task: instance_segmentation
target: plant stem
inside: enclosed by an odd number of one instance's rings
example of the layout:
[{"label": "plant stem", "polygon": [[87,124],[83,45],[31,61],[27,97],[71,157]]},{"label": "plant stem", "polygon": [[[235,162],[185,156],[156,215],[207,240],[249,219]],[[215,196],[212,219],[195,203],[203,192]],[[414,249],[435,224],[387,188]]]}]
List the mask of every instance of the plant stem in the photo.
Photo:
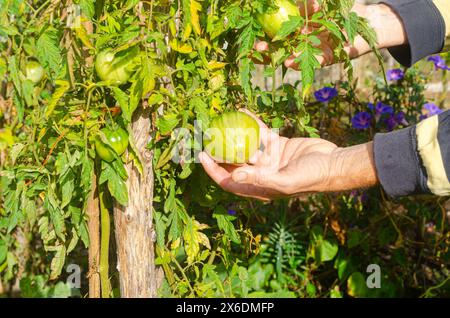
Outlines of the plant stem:
[{"label": "plant stem", "polygon": [[110,218],[109,211],[105,204],[105,201],[107,193],[104,185],[99,187],[100,193],[99,192],[100,206],[101,232],[100,264],[99,273],[100,271],[101,289],[101,294],[102,298],[109,298],[111,291],[111,287],[109,279],[109,250],[110,228]]}]

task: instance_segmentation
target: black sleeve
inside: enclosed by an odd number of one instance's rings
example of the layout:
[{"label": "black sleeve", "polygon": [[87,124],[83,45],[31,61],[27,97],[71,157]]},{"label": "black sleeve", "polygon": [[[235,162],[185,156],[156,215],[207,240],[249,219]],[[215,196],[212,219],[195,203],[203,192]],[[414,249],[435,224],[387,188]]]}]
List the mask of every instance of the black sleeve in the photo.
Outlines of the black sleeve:
[{"label": "black sleeve", "polygon": [[381,2],[391,7],[397,14],[403,22],[408,40],[408,44],[396,47],[390,48],[389,51],[396,60],[404,66],[409,67],[426,56],[441,52],[444,46],[446,26],[443,16],[435,5],[432,0],[386,0]]},{"label": "black sleeve", "polygon": [[450,195],[450,110],[424,120],[415,126],[389,133],[375,135],[374,142],[374,152],[376,169],[380,183],[389,196],[397,197],[414,194],[433,194],[443,196]]}]

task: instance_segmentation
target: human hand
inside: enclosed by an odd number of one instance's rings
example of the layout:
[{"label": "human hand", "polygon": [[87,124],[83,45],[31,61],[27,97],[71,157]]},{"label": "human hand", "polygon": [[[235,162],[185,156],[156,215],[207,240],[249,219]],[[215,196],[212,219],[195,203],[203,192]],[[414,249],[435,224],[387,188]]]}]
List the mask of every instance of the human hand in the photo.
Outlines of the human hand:
[{"label": "human hand", "polygon": [[[367,5],[355,4],[352,10],[360,16],[367,19],[370,25],[374,30],[377,35],[379,49],[397,46],[407,43],[407,39],[403,24],[401,20],[390,7],[384,4]],[[334,60],[334,50],[335,46],[328,32],[323,32],[317,36],[321,43],[317,46],[320,50],[321,54],[316,56],[319,63],[324,66],[339,62]],[[371,48],[367,42],[360,36],[356,36],[354,43],[346,43],[343,48],[352,59],[370,52]],[[284,65],[289,68],[298,69],[298,65],[294,60],[301,54],[298,52],[294,52],[291,56],[285,60]],[[320,11],[320,6],[317,0],[308,0],[308,16]],[[262,53],[269,51],[270,43],[263,41],[256,41],[254,48],[255,50]],[[314,32],[315,26],[310,24],[307,30],[305,27],[301,32],[308,33]],[[299,6],[301,14],[305,17],[305,11],[303,1]]]},{"label": "human hand", "polygon": [[347,190],[374,185],[377,181],[373,160],[372,143],[348,148],[339,148],[333,143],[317,138],[296,138],[290,139],[280,136],[271,130],[258,118],[253,113],[243,110],[258,121],[260,128],[261,141],[264,147],[262,151],[258,151],[251,159],[249,163],[242,166],[238,166],[226,164],[218,164],[206,153],[201,153],[199,158],[207,174],[220,186],[226,191],[245,197],[251,197],[266,201],[281,197],[297,196],[303,193],[326,192]]}]

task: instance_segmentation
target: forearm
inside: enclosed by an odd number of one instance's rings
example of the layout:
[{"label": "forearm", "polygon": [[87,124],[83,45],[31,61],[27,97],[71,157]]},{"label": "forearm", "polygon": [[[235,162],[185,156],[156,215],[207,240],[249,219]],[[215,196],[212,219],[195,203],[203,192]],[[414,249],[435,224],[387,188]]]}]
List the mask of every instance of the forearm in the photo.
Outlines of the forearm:
[{"label": "forearm", "polygon": [[337,148],[332,154],[330,162],[330,170],[325,185],[324,191],[330,192],[341,191],[363,188],[367,188],[375,185],[378,183],[378,179],[375,166],[373,148],[373,142],[345,148]]},{"label": "forearm", "polygon": [[[444,51],[450,47],[450,1],[446,0],[383,0],[380,4],[366,6],[366,5],[355,5],[354,10],[360,16],[366,18],[377,34],[379,48],[388,48],[393,57],[401,64],[407,67],[411,66],[424,57]],[[349,48],[350,56],[355,57],[370,52],[370,48],[360,36],[356,40],[353,46]]]}]

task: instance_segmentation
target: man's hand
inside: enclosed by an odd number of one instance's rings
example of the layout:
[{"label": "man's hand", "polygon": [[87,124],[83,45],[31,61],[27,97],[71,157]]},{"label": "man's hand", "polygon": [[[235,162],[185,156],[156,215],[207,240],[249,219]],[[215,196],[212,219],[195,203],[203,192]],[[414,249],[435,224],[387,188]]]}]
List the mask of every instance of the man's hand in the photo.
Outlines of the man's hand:
[{"label": "man's hand", "polygon": [[290,139],[280,136],[272,131],[252,113],[246,111],[258,121],[261,131],[261,139],[264,149],[253,156],[248,164],[242,166],[224,165],[219,165],[209,156],[205,153],[200,153],[200,160],[209,176],[226,191],[242,196],[255,198],[266,201],[281,197],[297,196],[304,193],[339,191],[371,186],[377,183],[377,179],[373,160],[372,143],[348,148],[339,148],[332,143],[321,139],[305,138],[296,138]]},{"label": "man's hand", "polygon": [[[390,7],[384,4],[367,5],[355,4],[352,10],[362,17],[367,19],[369,23],[376,33],[378,40],[378,49],[393,47],[402,45],[406,43],[407,39],[403,24],[400,19]],[[338,62],[334,60],[334,45],[326,31],[318,36],[321,42],[318,48],[322,51],[321,55],[315,56],[322,66],[329,65]],[[355,58],[370,52],[371,48],[368,44],[361,36],[357,36],[353,44],[349,43],[345,44],[345,51],[349,54],[350,58]],[[295,61],[296,57],[299,56],[300,52],[294,52],[292,56],[285,60],[285,66],[289,68],[298,69],[298,65]],[[320,6],[316,0],[308,0],[308,16],[320,10]],[[265,52],[269,50],[269,43],[262,41],[255,42],[255,50],[261,52]],[[302,15],[305,15],[305,11],[303,1],[299,6]],[[311,32],[312,29],[307,30],[305,28],[302,32]]]}]

